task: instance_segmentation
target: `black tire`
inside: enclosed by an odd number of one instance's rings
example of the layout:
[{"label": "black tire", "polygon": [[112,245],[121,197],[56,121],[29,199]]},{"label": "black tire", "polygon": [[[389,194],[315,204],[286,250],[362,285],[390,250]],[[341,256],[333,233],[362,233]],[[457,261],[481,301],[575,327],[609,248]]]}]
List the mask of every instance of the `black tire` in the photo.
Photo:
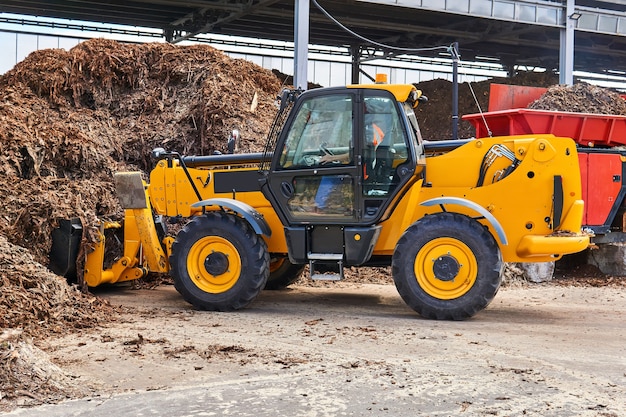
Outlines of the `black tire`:
[{"label": "black tire", "polygon": [[306,266],[304,265],[291,263],[288,258],[284,257],[273,258],[270,263],[270,272],[268,280],[265,286],[265,290],[280,290],[287,287],[299,279]]},{"label": "black tire", "polygon": [[392,258],[392,274],[397,289],[406,304],[425,318],[444,320],[461,320],[469,318],[485,308],[494,298],[500,286],[504,267],[499,248],[493,237],[486,228],[475,220],[459,214],[446,212],[427,216],[417,221],[407,229],[398,242]]},{"label": "black tire", "polygon": [[187,302],[202,310],[229,311],[241,309],[253,301],[264,287],[269,275],[269,256],[265,241],[256,234],[249,224],[237,216],[220,212],[212,212],[194,219],[179,232],[172,246],[172,254],[170,258],[171,273],[175,287]]}]

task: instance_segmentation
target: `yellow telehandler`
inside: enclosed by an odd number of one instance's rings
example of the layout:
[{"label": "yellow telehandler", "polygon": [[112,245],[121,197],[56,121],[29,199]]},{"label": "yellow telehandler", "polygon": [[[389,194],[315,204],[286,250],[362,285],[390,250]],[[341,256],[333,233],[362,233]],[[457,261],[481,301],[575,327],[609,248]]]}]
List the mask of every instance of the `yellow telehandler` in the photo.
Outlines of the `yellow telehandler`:
[{"label": "yellow telehandler", "polygon": [[[378,83],[302,91],[284,90],[280,97],[280,108],[273,123],[264,153],[184,156],[157,148],[153,153],[157,161],[147,184],[138,172],[117,173],[115,182],[125,214],[123,224],[102,223],[98,244],[87,254],[83,274],[88,286],[138,279],[151,271],[169,273],[182,297],[199,309],[226,311],[244,308],[264,289],[281,289],[297,280],[307,264],[312,279],[341,280],[344,266],[391,265],[393,279],[400,295],[413,310],[426,318],[459,320],[471,317],[491,303],[500,285],[505,262],[546,262],[587,248],[590,238],[581,231],[583,204],[576,146],[572,139],[543,134],[429,142],[422,139],[414,110],[425,97],[412,85]],[[69,234],[80,235],[80,225],[73,221],[61,227],[50,257],[63,273],[71,269],[77,251]],[[123,229],[123,252],[111,267],[103,267],[107,229]],[[188,220],[176,236],[168,236],[163,217]]]}]

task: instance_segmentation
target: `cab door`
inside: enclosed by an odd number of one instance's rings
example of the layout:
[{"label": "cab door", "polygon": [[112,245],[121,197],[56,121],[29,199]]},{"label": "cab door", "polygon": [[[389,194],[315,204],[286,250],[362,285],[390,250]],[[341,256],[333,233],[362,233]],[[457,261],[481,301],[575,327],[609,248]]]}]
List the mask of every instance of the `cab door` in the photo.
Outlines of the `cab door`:
[{"label": "cab door", "polygon": [[360,159],[355,139],[357,130],[356,104],[358,95],[356,90],[339,89],[333,92],[326,91],[322,94],[316,94],[314,90],[301,97],[295,106],[284,130],[277,144],[268,181],[270,196],[284,224],[289,225],[318,223],[331,224],[344,224],[357,223],[359,214],[358,209],[359,199],[356,190],[360,181]]},{"label": "cab door", "polygon": [[335,89],[322,91],[316,95],[314,89],[302,96],[294,109],[277,143],[269,177],[270,198],[278,209],[285,225],[328,223],[349,224],[353,223],[374,224],[378,222],[395,195],[401,183],[415,169],[412,154],[412,137],[401,107],[390,92],[374,89]]}]

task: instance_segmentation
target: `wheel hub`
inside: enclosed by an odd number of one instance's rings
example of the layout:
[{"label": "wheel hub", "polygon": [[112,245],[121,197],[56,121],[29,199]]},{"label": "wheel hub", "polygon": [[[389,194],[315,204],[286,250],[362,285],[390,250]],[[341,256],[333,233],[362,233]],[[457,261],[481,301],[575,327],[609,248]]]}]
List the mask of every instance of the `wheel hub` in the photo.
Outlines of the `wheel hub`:
[{"label": "wheel hub", "polygon": [[453,281],[458,274],[460,269],[460,265],[455,258],[449,255],[445,255],[439,257],[434,261],[433,270],[435,277],[442,281]]},{"label": "wheel hub", "polygon": [[210,275],[217,276],[221,275],[227,272],[229,267],[229,263],[228,256],[221,252],[213,252],[205,258],[204,265],[206,270]]},{"label": "wheel hub", "polygon": [[478,265],[472,249],[460,240],[452,237],[440,237],[432,240],[423,245],[415,256],[414,272],[419,286],[430,296],[442,300],[448,300],[460,297],[467,293],[474,286],[478,272]]}]

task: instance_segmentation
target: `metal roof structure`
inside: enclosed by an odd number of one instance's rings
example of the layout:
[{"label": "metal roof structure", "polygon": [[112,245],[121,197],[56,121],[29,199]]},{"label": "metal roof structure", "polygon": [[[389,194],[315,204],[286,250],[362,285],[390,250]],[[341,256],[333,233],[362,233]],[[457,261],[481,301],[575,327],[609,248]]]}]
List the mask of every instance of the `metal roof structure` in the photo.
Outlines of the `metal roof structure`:
[{"label": "metal roof structure", "polygon": [[[574,29],[574,70],[626,75],[626,0],[599,1],[575,0],[574,13],[566,14],[565,0],[314,0],[310,8],[310,27],[309,40],[311,44],[351,48],[363,55],[395,52],[366,44],[328,18],[315,4],[317,3],[338,21],[359,35],[393,47],[418,48],[449,45],[458,41],[462,59],[468,61],[499,61],[506,69],[518,65],[558,69],[562,42],[561,36],[568,22]],[[294,38],[294,2],[299,0],[3,0],[0,4],[0,12],[111,24],[127,25],[158,29],[169,42],[176,42],[203,33],[209,33],[293,42]]]}]

